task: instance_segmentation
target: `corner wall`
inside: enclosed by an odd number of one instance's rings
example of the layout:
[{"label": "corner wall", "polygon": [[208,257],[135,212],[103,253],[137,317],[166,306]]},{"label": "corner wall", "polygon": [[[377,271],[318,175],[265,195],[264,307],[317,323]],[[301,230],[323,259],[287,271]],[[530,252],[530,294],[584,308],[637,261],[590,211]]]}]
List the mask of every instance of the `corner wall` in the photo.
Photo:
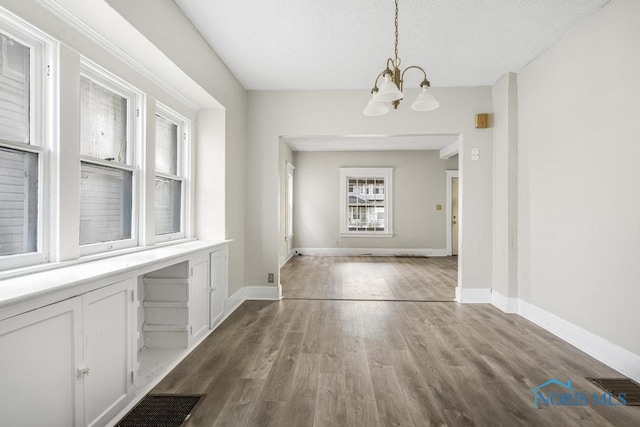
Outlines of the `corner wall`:
[{"label": "corner wall", "polygon": [[640,2],[633,0],[614,0],[522,70],[518,78],[519,110],[519,234],[518,293],[520,299],[640,356],[640,335],[636,326],[640,324],[640,262],[640,168],[636,165],[640,154],[638,131],[638,104],[640,89],[637,76],[640,69]]}]

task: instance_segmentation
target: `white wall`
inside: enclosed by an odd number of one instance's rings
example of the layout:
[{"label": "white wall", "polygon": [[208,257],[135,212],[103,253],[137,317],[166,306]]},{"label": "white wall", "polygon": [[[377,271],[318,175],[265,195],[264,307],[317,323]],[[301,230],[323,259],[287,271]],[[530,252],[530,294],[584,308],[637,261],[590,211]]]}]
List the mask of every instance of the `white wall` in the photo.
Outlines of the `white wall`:
[{"label": "white wall", "polygon": [[[355,152],[294,152],[296,166],[294,208],[294,248],[387,248],[410,249],[446,249],[446,169],[456,170],[458,157],[447,160],[440,160],[438,151],[359,151]],[[340,167],[393,167],[393,238],[372,238],[340,237]],[[438,203],[442,210],[435,210]]]},{"label": "white wall", "polygon": [[[250,285],[266,285],[267,274],[278,272],[279,222],[278,194],[279,182],[279,140],[282,136],[342,135],[455,134],[462,134],[460,162],[462,202],[461,211],[461,243],[463,252],[459,260],[463,286],[488,289],[491,285],[491,151],[492,129],[474,129],[474,117],[476,113],[492,111],[491,88],[435,88],[434,93],[441,103],[439,110],[427,113],[420,113],[410,110],[408,102],[404,102],[399,109],[381,117],[364,117],[362,111],[370,95],[367,90],[357,91],[290,91],[249,92],[248,113],[246,220],[246,283]],[[478,147],[481,153],[479,161],[471,161],[470,154],[472,147]],[[407,96],[408,100],[418,92],[409,90]]]},{"label": "white wall", "polygon": [[638,131],[640,88],[638,73],[640,69],[640,3],[636,0],[614,0],[522,70],[518,78],[519,120],[519,298],[556,315],[640,356],[640,304],[640,169],[637,165],[640,154]]},{"label": "white wall", "polygon": [[[493,93],[494,111],[491,124],[494,132],[493,151],[493,218],[492,287],[494,303],[498,294],[502,297],[498,299],[498,304],[504,311],[516,311],[518,306],[514,303],[517,296],[517,252],[518,248],[517,223],[518,219],[517,212],[517,170],[518,116],[517,78],[516,74],[508,73],[501,78],[493,87]],[[512,304],[508,307],[504,301],[508,301]]]},{"label": "white wall", "polygon": [[195,154],[196,164],[196,234],[198,238],[216,240],[225,238],[233,239],[229,252],[229,295],[233,294],[244,285],[245,252],[245,169],[246,111],[247,94],[245,90],[172,0],[108,0],[109,4],[167,56],[174,63],[200,86],[221,104],[222,108],[209,108],[199,113],[197,127],[203,135],[198,141]]}]

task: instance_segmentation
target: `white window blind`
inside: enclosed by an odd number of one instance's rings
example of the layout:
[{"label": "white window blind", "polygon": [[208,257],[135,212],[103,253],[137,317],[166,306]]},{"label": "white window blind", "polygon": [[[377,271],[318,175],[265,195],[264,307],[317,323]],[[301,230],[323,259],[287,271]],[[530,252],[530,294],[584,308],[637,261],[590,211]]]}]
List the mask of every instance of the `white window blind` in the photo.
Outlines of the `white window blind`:
[{"label": "white window blind", "polygon": [[81,172],[80,235],[80,244],[115,241],[131,238],[132,198],[131,190],[132,186],[132,172],[123,170],[85,163],[81,163]]},{"label": "white window blind", "polygon": [[156,235],[162,235],[181,232],[181,206],[182,194],[181,181],[164,178],[156,176],[155,183],[155,217]]},{"label": "white window blind", "polygon": [[80,87],[81,113],[81,154],[95,158],[123,163],[127,163],[127,99],[97,84],[85,77],[81,77]]},{"label": "white window blind", "polygon": [[7,35],[0,33],[0,140],[24,143],[30,143],[30,48],[13,39]]},{"label": "white window blind", "polygon": [[161,116],[156,115],[156,171],[174,176],[178,175],[178,125],[168,120]]},{"label": "white window blind", "polygon": [[2,203],[0,209],[0,256],[28,253],[37,251],[38,191],[38,154],[0,147],[0,199]]}]

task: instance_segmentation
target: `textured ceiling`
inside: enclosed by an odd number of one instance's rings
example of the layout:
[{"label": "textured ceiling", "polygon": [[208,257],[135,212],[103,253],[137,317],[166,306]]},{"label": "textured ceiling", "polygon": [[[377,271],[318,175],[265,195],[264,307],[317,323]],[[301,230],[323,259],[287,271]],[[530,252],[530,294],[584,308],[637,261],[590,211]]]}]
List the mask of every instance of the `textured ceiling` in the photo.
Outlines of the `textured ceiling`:
[{"label": "textured ceiling", "polygon": [[[394,1],[388,0],[175,0],[244,87],[251,90],[371,89],[376,74],[385,68],[387,58],[394,55]],[[400,0],[399,25],[399,55],[403,66],[418,65],[426,69],[433,87],[492,85],[505,72],[517,72],[580,22],[610,0]],[[415,76],[416,87],[421,79],[419,71],[409,71],[406,76],[408,85]]]}]

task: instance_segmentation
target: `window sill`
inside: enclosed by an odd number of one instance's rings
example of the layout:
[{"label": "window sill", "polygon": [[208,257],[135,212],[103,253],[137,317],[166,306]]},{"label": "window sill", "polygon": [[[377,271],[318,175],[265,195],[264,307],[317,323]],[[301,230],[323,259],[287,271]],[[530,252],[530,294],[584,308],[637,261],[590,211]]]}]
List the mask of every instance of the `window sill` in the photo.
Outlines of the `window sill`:
[{"label": "window sill", "polygon": [[342,238],[362,238],[360,237],[367,238],[393,238],[395,234],[391,233],[385,233],[365,232],[354,232],[350,233],[341,233],[340,236]]}]

